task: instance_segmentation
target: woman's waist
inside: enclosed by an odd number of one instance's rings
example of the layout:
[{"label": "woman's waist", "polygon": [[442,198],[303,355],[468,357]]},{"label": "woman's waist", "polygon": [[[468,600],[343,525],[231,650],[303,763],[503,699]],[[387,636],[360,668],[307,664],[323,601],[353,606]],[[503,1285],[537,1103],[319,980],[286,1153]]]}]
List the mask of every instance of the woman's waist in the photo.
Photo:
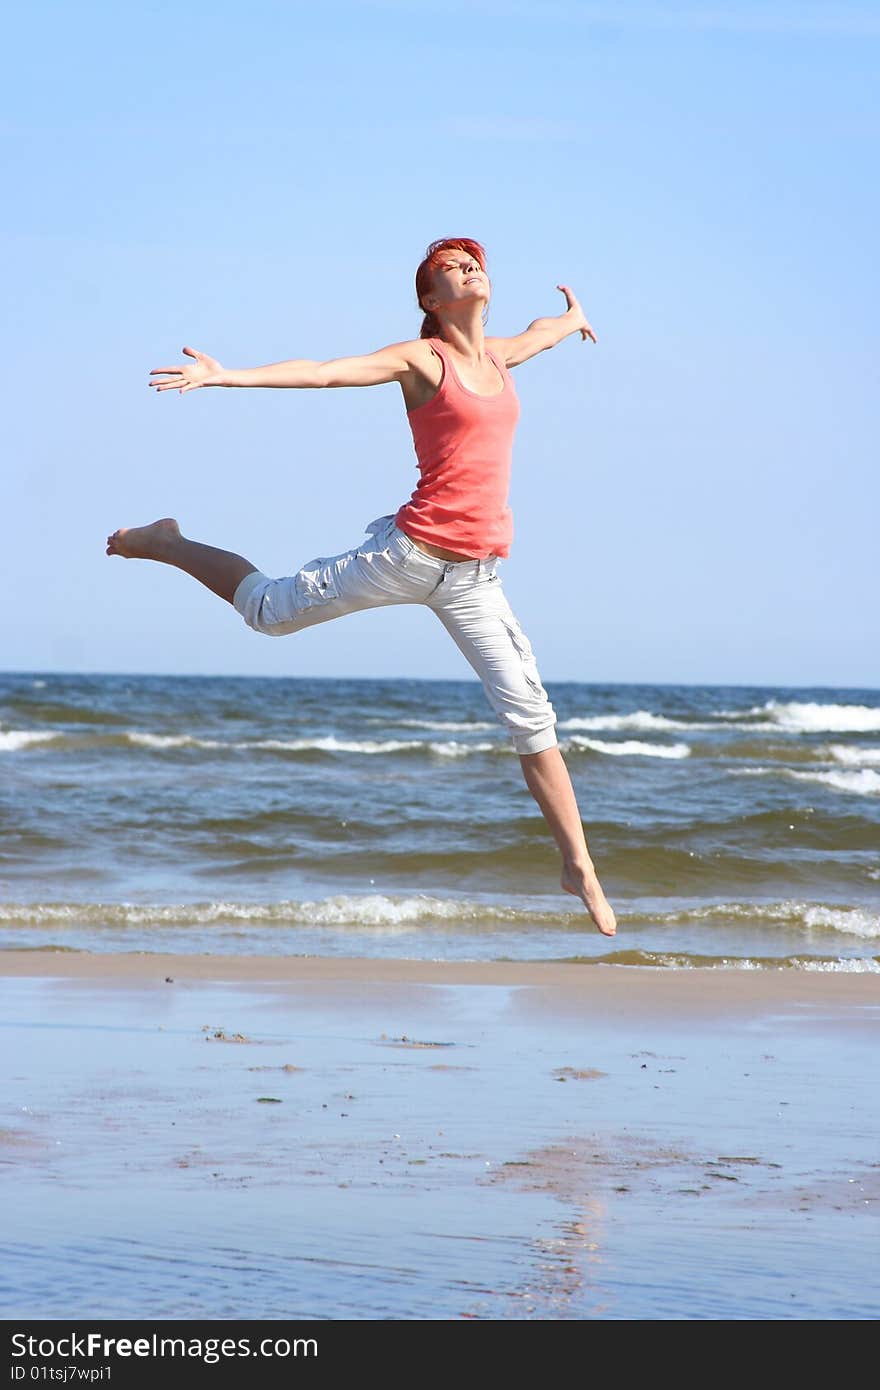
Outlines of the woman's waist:
[{"label": "woman's waist", "polygon": [[485,559],[491,556],[504,556],[508,554],[513,532],[512,514],[506,506],[490,515],[465,514],[422,503],[414,499],[401,507],[395,517],[395,523],[406,536],[425,553],[442,560],[455,563],[468,559]]},{"label": "woman's waist", "polygon": [[410,535],[414,545],[424,553],[444,561],[459,562],[472,559],[474,557],[440,547]]}]

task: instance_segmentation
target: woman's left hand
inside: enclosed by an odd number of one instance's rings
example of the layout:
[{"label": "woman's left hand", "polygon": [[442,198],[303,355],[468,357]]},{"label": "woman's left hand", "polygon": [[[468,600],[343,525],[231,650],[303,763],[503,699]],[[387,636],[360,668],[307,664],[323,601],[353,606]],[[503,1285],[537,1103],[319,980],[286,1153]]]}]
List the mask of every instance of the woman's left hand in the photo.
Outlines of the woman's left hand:
[{"label": "woman's left hand", "polygon": [[583,342],[589,338],[597,344],[596,334],[587,320],[579,303],[571,288],[565,285],[556,286],[565,296],[569,312],[574,320],[574,328],[580,331]]}]

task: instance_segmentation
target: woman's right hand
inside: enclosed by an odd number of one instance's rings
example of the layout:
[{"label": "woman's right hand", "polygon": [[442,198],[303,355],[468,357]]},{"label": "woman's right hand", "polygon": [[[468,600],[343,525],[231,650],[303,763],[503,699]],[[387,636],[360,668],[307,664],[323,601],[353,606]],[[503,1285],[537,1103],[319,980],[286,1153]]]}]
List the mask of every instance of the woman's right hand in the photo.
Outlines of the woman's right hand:
[{"label": "woman's right hand", "polygon": [[204,386],[219,386],[223,384],[223,369],[221,364],[215,359],[190,347],[183,347],[183,353],[192,358],[194,362],[174,367],[154,369],[150,372],[150,377],[163,377],[167,380],[151,380],[148,384],[160,391],[177,388],[181,393]]}]

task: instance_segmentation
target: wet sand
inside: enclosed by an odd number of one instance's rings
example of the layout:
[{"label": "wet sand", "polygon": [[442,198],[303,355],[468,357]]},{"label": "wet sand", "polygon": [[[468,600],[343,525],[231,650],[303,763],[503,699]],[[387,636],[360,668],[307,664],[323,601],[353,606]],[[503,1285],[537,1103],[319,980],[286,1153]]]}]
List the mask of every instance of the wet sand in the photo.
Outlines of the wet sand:
[{"label": "wet sand", "polygon": [[548,964],[453,965],[404,961],[7,952],[0,959],[5,1048],[0,1160],[6,1185],[2,1305],[4,1317],[53,1318],[874,1318],[880,1311],[874,1275],[880,1194],[874,1071],[880,1004],[880,977],[793,971],[676,971]]}]

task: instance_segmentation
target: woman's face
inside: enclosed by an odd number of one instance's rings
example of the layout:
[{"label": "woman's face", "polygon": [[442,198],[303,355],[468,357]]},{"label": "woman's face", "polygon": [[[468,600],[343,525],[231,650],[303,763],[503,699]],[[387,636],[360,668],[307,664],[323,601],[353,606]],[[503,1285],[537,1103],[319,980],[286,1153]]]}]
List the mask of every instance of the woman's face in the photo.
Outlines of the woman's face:
[{"label": "woman's face", "polygon": [[432,277],[432,291],[426,296],[425,307],[429,309],[441,309],[477,298],[484,304],[488,304],[491,293],[491,286],[486,272],[482,270],[477,260],[466,251],[453,249],[443,253],[439,263],[434,267]]}]

